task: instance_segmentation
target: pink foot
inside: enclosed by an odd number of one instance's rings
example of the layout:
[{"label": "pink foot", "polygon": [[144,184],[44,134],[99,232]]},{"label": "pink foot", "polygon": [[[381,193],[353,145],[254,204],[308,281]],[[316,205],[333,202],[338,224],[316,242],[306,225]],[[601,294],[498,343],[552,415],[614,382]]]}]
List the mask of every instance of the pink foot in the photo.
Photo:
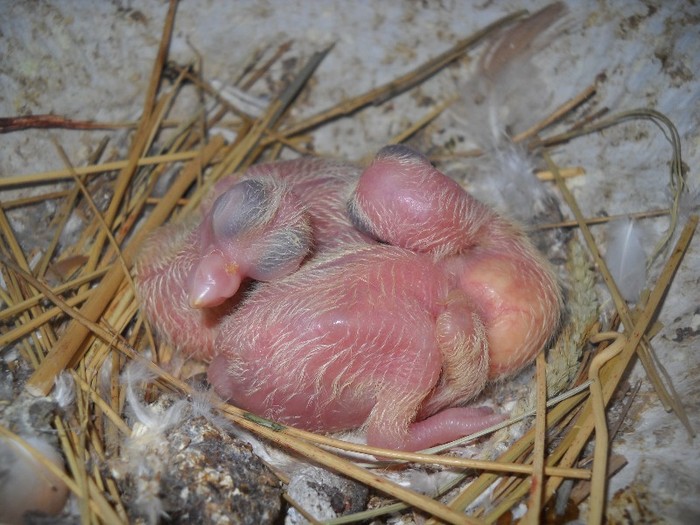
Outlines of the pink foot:
[{"label": "pink foot", "polygon": [[368,436],[368,444],[385,448],[413,451],[426,449],[436,445],[443,444],[475,433],[505,420],[506,416],[495,414],[490,408],[482,407],[459,407],[446,409],[421,421],[413,423],[409,426],[407,437],[400,443],[389,443],[384,441],[381,436]]}]

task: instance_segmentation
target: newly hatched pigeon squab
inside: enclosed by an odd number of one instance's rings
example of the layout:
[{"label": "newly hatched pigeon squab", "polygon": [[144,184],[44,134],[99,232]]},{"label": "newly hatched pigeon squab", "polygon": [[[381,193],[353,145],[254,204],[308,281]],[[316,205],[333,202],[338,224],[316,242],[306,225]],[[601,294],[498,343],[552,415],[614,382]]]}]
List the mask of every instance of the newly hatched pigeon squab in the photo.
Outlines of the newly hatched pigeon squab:
[{"label": "newly hatched pigeon squab", "polygon": [[[551,268],[516,227],[479,202],[413,150],[397,146],[384,148],[362,175],[357,168],[328,161],[306,161],[259,166],[244,176],[250,181],[272,176],[286,185],[280,196],[259,205],[266,212],[248,219],[245,194],[218,205],[216,197],[200,224],[178,240],[179,247],[165,264],[149,260],[145,283],[159,281],[163,286],[140,285],[147,316],[174,344],[194,355],[213,356],[208,379],[220,396],[253,413],[304,429],[327,432],[364,428],[370,445],[415,451],[468,434],[502,419],[487,409],[463,406],[478,395],[488,381],[499,380],[518,371],[541,350],[556,328],[560,307],[559,291]],[[211,282],[227,282],[227,264],[234,264],[233,270],[259,281],[239,301],[225,285],[213,309],[197,307],[197,272],[211,263],[224,273],[211,272]],[[197,351],[191,337],[165,327],[185,311],[191,321],[210,314],[215,321],[198,329],[209,340],[206,352]],[[290,250],[286,240],[305,217],[308,228]],[[304,183],[279,173],[281,165],[286,171],[305,166]],[[256,243],[240,242],[249,224],[257,226],[267,225],[255,233]],[[221,187],[221,196],[239,186]],[[154,244],[169,244],[156,234]],[[257,189],[248,181],[243,193]],[[314,162],[311,179],[306,162]],[[266,239],[286,239],[281,245]],[[156,256],[147,250],[143,260]],[[228,212],[215,218],[218,209]]]},{"label": "newly hatched pigeon squab", "polygon": [[462,290],[473,302],[486,327],[490,354],[489,379],[497,379],[514,373],[530,362],[550,337],[558,322],[560,310],[560,293],[551,266],[535,248],[520,229],[466,192],[454,181],[437,170],[421,155],[403,146],[391,146],[383,149],[362,175],[350,206],[351,218],[359,228],[381,241],[422,253],[431,253],[457,274]]},{"label": "newly hatched pigeon squab", "polygon": [[291,161],[263,164],[252,167],[242,177],[230,176],[219,181],[203,201],[198,214],[160,228],[150,237],[136,262],[135,271],[144,312],[161,337],[184,354],[199,358],[211,358],[215,352],[213,345],[222,317],[230,313],[242,295],[238,290],[251,280],[266,281],[277,279],[297,270],[302,262],[325,250],[345,244],[375,242],[352,226],[346,211],[347,200],[361,173],[359,168],[342,163],[319,159],[301,159]]}]

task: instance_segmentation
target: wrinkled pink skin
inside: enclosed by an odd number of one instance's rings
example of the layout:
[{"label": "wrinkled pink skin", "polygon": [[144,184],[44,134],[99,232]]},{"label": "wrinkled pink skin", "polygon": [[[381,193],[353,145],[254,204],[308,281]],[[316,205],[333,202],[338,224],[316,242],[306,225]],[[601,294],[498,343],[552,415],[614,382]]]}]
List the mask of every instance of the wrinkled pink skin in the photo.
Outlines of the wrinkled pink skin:
[{"label": "wrinkled pink skin", "polygon": [[[384,242],[417,252],[434,254],[437,259],[444,260],[459,276],[460,288],[470,297],[486,326],[490,358],[489,379],[497,379],[514,373],[530,362],[552,334],[558,322],[560,307],[559,290],[550,266],[518,228],[472,197],[456,183],[431,166],[429,162],[418,154],[401,146],[385,147],[362,175],[350,206],[350,212],[358,227]],[[449,256],[458,256],[450,262]]]},{"label": "wrinkled pink skin", "polygon": [[197,233],[190,221],[167,224],[157,230],[145,244],[135,264],[135,272],[142,309],[151,325],[157,330],[158,334],[172,346],[189,355],[200,358],[211,357],[222,318],[231,311],[231,305],[224,303],[218,307],[206,309],[195,309],[191,307],[187,289],[184,285],[187,280],[199,257],[197,251],[198,242]]},{"label": "wrinkled pink skin", "polygon": [[414,423],[447,407],[470,400],[484,387],[488,372],[488,355],[484,327],[468,297],[460,289],[457,275],[447,269],[448,263],[434,263],[433,257],[392,246],[363,246],[317,259],[287,279],[260,286],[234,314],[223,321],[217,345],[224,350],[211,364],[208,376],[221,395],[252,412],[305,429],[332,431],[367,425],[367,443],[390,448],[419,449],[466,434],[478,423],[473,420],[473,409],[452,415],[457,420],[466,416],[466,421],[443,430],[428,422]]},{"label": "wrinkled pink skin", "polygon": [[[233,177],[222,180],[216,186],[213,193],[217,198],[210,198],[204,205],[205,212],[204,219],[199,227],[199,251],[201,258],[191,273],[188,285],[192,305],[199,308],[217,306],[236,293],[243,279],[248,278],[266,282],[276,280],[293,273],[311,252],[316,253],[353,242],[373,242],[350,223],[346,210],[346,202],[354,182],[359,176],[359,169],[352,170],[346,165],[315,159],[256,166],[248,171],[242,182]],[[230,223],[240,227],[240,210],[268,212],[257,218],[259,224],[244,233],[230,231]],[[245,191],[236,191],[245,183],[267,185],[268,199],[247,199],[240,197]],[[247,223],[256,223],[256,219],[250,219],[250,212]]]},{"label": "wrinkled pink skin", "polygon": [[[227,304],[231,312],[195,330],[207,340],[207,349],[197,355],[215,355],[208,372],[212,384],[219,394],[245,409],[280,422],[315,431],[336,431],[364,426],[369,444],[388,448],[418,450],[471,433],[502,419],[482,409],[462,406],[475,397],[489,380],[497,380],[516,372],[532,360],[556,328],[560,306],[559,292],[550,268],[519,230],[477,201],[420,156],[403,147],[385,147],[355,183],[355,168],[319,161],[303,161],[259,167],[245,178],[280,170],[274,175],[291,181],[286,188],[305,204],[317,248],[300,266],[257,285],[238,305]],[[170,324],[161,321],[161,316],[186,317],[193,326],[210,309],[191,309],[185,299],[192,294],[193,282],[183,286],[183,278],[210,256],[212,241],[200,228],[175,242],[186,245],[163,266],[145,265],[162,285],[153,299],[148,296],[153,290],[139,278],[148,316],[175,344],[192,353],[191,342],[168,332]],[[345,184],[325,177],[325,169],[348,173]],[[224,247],[219,249],[224,258],[241,255]],[[304,172],[298,182],[286,170]],[[175,299],[175,307],[165,305],[168,297]],[[286,221],[280,220],[271,225],[273,230]],[[373,242],[360,231],[386,244]],[[348,215],[358,228],[350,226]]]},{"label": "wrinkled pink skin", "polygon": [[[357,167],[321,159],[302,159],[292,161],[254,166],[241,177],[231,176],[219,181],[202,203],[199,216],[162,227],[152,235],[136,262],[135,271],[144,312],[161,337],[183,353],[201,359],[209,359],[217,353],[214,343],[222,316],[231,312],[240,299],[239,287],[250,277],[266,280],[249,274],[255,271],[255,261],[249,246],[272,233],[283,231],[307,231],[313,235],[308,238],[308,245],[301,253],[303,259],[308,260],[318,252],[351,243],[376,243],[351,225],[345,206],[361,172]],[[217,238],[212,229],[212,208],[216,199],[243,180],[271,181],[277,198],[286,197],[285,205],[276,209],[270,220],[242,236]],[[302,260],[293,256],[291,262],[275,280],[297,269]]]}]

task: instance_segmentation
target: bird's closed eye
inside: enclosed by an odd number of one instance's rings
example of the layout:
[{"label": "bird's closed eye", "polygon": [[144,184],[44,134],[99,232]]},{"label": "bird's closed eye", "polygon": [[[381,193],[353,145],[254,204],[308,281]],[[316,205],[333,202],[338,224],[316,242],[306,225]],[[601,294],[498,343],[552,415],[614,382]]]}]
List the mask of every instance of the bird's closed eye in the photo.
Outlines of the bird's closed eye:
[{"label": "bird's closed eye", "polygon": [[260,180],[243,180],[218,197],[212,207],[211,216],[213,232],[217,240],[229,239],[265,223],[274,213],[275,198],[271,186],[264,181]]}]

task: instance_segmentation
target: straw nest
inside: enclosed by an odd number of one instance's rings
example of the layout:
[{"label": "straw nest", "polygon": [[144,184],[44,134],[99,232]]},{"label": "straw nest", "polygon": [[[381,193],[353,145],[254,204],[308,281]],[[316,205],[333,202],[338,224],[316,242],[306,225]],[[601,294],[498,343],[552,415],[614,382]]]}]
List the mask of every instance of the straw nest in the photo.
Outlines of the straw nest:
[{"label": "straw nest", "polygon": [[[654,320],[696,226],[697,215],[680,221],[678,206],[684,187],[679,141],[672,122],[653,110],[638,110],[603,118],[592,108],[572,113],[589,103],[597,88],[594,84],[514,139],[547,163],[548,170],[537,175],[557,188],[576,220],[565,223],[541,225],[537,229],[564,228],[581,232],[566,243],[567,316],[554,344],[537,357],[531,397],[517,407],[518,418],[506,424],[527,421],[511,433],[492,429],[482,443],[481,460],[438,451],[429,454],[381,451],[265,421],[232,406],[211,399],[197,405],[203,394],[188,379],[197,371],[196,364],[185,363],[158,342],[140,314],[130,270],[143,239],[158,226],[195,208],[204,192],[222,176],[241,171],[259,161],[276,159],[284,147],[307,155],[304,133],[342,115],[351,115],[416,86],[518,18],[521,13],[497,21],[412,72],[303,121],[291,122],[285,115],[327,53],[314,54],[258,119],[247,117],[222,98],[195,66],[181,67],[166,63],[175,10],[171,3],[140,118],[134,127],[129,150],[121,161],[99,164],[99,152],[83,167],[73,167],[56,142],[56,150],[65,163],[65,170],[12,177],[0,181],[2,188],[32,185],[49,189],[33,198],[1,202],[0,236],[2,240],[1,347],[18,355],[10,370],[18,396],[50,396],[56,384],[73,386],[72,395],[64,395],[49,421],[66,464],[65,471],[49,460],[8,424],[0,427],[1,439],[22,445],[74,494],[82,523],[124,523],[134,519],[135,495],[126,496],[123,474],[115,461],[131,447],[154,454],[173,436],[163,419],[176,406],[210,427],[209,435],[225,442],[230,425],[332,472],[339,472],[371,490],[373,509],[343,517],[342,522],[360,521],[400,512],[428,517],[428,522],[489,523],[510,515],[519,503],[526,502],[525,522],[536,523],[557,497],[572,509],[587,500],[591,522],[601,521],[604,511],[606,478],[622,465],[607,450],[625,414],[624,405],[608,422],[605,411],[614,395],[622,398],[621,379],[632,360],[639,357],[660,399],[689,427],[687,416],[651,352],[651,341],[658,328]],[[659,212],[671,215],[671,227],[653,255],[664,266],[633,309],[621,297],[588,226],[595,221],[586,218],[568,189],[564,177],[582,175],[583,168],[562,169],[549,158],[549,148],[633,119],[651,119],[662,127],[673,142],[671,176],[675,207]],[[5,212],[50,198],[62,209],[51,224],[53,239],[40,255],[23,251],[10,226]],[[432,497],[399,485],[383,474],[399,472],[409,465],[460,473]],[[155,429],[126,415],[132,386],[119,379],[131,362],[139,362],[150,374],[134,405],[150,409],[159,402],[162,428]],[[196,111],[188,121],[170,122],[167,115],[185,82],[198,86],[203,103],[216,103],[214,112]],[[106,125],[96,122],[81,122],[54,116],[3,119],[3,132],[32,127],[99,129]],[[394,138],[395,144],[421,133],[448,103],[437,104],[419,121]],[[602,279],[613,298],[614,314],[602,317],[594,283]],[[70,217],[77,213],[87,219],[69,245],[58,243]],[[352,462],[344,452],[377,453],[394,465]],[[230,143],[208,131],[224,119],[237,137]],[[248,85],[264,73],[281,54],[247,72]],[[173,177],[166,192],[155,199],[151,193],[161,177]],[[569,132],[547,135],[550,126],[568,122]],[[139,516],[137,520],[157,520],[160,508]],[[92,198],[101,191],[111,195],[104,205]],[[282,471],[274,469],[283,487],[289,480]],[[143,444],[144,433],[162,441]],[[58,191],[52,185],[57,181],[71,182]]]}]

